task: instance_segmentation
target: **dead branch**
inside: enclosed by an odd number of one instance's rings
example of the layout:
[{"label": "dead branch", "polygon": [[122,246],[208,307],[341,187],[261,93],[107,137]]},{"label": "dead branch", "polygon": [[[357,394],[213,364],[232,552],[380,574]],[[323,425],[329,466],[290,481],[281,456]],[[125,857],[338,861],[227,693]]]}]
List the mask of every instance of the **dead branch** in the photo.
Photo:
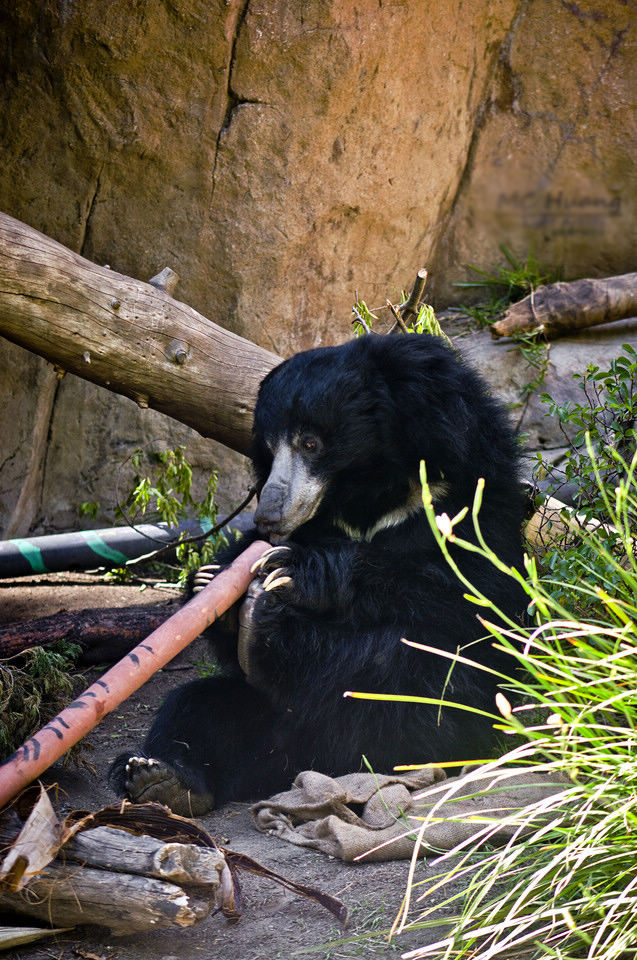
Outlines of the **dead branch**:
[{"label": "dead branch", "polygon": [[402,319],[408,323],[412,323],[417,319],[424,295],[424,291],[428,277],[428,271],[423,268],[418,271],[417,276],[411,291],[406,301],[398,307]]},{"label": "dead branch", "polygon": [[[77,864],[64,864],[53,862],[43,869],[28,885],[24,891],[0,893],[0,905],[4,911],[13,911],[61,926],[69,927],[81,924],[94,924],[108,928],[113,934],[122,935],[174,926],[187,927],[199,922],[209,914],[212,905],[209,896],[202,897],[198,887],[187,890],[176,884],[128,873],[116,873]],[[129,854],[133,847],[131,835],[126,835]]]},{"label": "dead branch", "polygon": [[5,659],[35,646],[46,646],[64,640],[78,644],[82,650],[78,663],[83,666],[112,662],[124,656],[170,616],[177,607],[177,601],[165,601],[158,604],[137,605],[124,608],[105,609],[101,608],[66,611],[24,622],[18,622],[0,626],[0,659]]},{"label": "dead branch", "polygon": [[136,280],[91,263],[47,236],[4,214],[0,214],[0,335],[52,362],[57,367],[131,398],[142,407],[152,407],[243,453],[249,448],[253,408],[260,380],[282,359],[217,325],[186,305],[173,299],[165,290],[175,289],[172,273],[153,279],[158,286]]},{"label": "dead branch", "polygon": [[637,272],[601,279],[583,279],[567,283],[560,282],[540,287],[529,296],[509,307],[503,318],[491,326],[492,336],[496,339],[518,333],[540,332],[549,339],[571,331],[631,317],[637,316]]}]

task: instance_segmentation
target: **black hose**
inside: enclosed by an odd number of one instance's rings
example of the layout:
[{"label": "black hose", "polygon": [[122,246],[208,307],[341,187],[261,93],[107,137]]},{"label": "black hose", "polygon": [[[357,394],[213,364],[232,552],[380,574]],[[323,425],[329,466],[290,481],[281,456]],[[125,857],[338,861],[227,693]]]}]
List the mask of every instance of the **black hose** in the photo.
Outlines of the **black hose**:
[{"label": "black hose", "polygon": [[164,523],[139,525],[133,528],[129,526],[14,539],[0,542],[0,578],[21,577],[40,573],[123,566],[127,561],[138,557],[172,541],[177,541],[181,533],[188,537],[207,533],[213,526],[210,521],[188,521],[172,527]]}]

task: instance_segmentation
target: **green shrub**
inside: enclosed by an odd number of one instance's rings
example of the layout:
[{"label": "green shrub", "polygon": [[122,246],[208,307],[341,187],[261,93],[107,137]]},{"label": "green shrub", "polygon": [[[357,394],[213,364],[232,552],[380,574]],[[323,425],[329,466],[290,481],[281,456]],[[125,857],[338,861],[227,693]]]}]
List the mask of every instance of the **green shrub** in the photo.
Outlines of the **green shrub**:
[{"label": "green shrub", "polygon": [[0,757],[6,757],[63,708],[72,695],[75,663],[80,650],[78,645],[62,641],[49,647],[34,647],[17,656],[0,662]]},{"label": "green shrub", "polygon": [[505,259],[506,265],[495,268],[493,272],[486,271],[471,265],[466,266],[476,276],[472,280],[454,283],[456,287],[481,290],[485,298],[478,304],[462,304],[462,312],[472,319],[478,327],[487,327],[497,320],[511,303],[521,300],[538,287],[560,279],[559,273],[539,264],[531,250],[524,260],[516,257],[505,244],[501,244],[500,249]]},{"label": "green shrub", "polygon": [[[141,522],[162,522],[174,526],[189,518],[196,517],[209,532],[197,538],[187,539],[182,535],[176,547],[177,558],[180,563],[178,578],[180,583],[184,583],[189,573],[208,561],[227,541],[225,535],[214,528],[217,518],[217,506],[215,500],[219,474],[214,470],[208,479],[202,498],[194,496],[192,467],[186,458],[183,447],[162,451],[145,452],[138,449],[131,460],[136,471],[132,488],[118,509],[119,517],[132,525]],[[127,575],[131,569],[129,565],[122,570],[111,571],[110,578],[115,579]],[[153,542],[149,541],[149,554],[153,554]],[[163,572],[168,573],[168,566],[163,564]]]},{"label": "green shrub", "polygon": [[[624,549],[615,532],[621,532],[624,543],[630,526],[634,521],[629,498],[622,500],[627,483],[627,463],[636,447],[637,403],[637,350],[626,343],[619,355],[605,371],[591,364],[583,374],[574,376],[582,392],[582,401],[557,404],[549,394],[541,394],[550,414],[559,421],[567,446],[565,458],[558,470],[538,455],[537,474],[548,481],[548,493],[560,500],[563,484],[575,486],[576,511],[567,530],[554,541],[543,561],[544,584],[554,597],[569,605],[574,612],[591,614],[600,605],[579,586],[594,576],[600,589],[625,595],[626,585],[615,564],[619,549]],[[595,541],[583,534],[591,524],[598,525]]]}]

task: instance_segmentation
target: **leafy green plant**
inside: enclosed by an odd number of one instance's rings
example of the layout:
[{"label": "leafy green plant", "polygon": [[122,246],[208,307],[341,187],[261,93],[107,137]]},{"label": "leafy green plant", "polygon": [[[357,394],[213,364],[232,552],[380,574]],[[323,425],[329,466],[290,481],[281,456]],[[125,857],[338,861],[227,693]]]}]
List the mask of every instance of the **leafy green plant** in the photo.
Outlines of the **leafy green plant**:
[{"label": "leafy green plant", "polygon": [[191,663],[196,669],[200,678],[214,677],[223,673],[222,669],[217,661],[208,659],[204,652],[200,657],[190,660]]},{"label": "leafy green plant", "polygon": [[131,461],[136,471],[133,488],[118,509],[120,515],[128,521],[135,522],[141,516],[150,521],[160,520],[170,525],[176,525],[190,514],[202,519],[216,519],[215,497],[218,478],[218,473],[214,470],[208,480],[204,496],[196,501],[192,494],[193,475],[191,466],[185,456],[184,446],[173,449],[152,452],[137,450]]},{"label": "leafy green plant", "polygon": [[[197,539],[197,545],[183,535],[176,548],[177,557],[181,565],[179,576],[180,582],[184,582],[190,572],[209,560],[227,540],[221,531],[212,532],[217,519],[216,494],[218,475],[215,470],[209,477],[202,497],[194,497],[193,492],[193,478],[192,469],[185,455],[183,446],[173,449],[149,452],[137,450],[131,461],[136,471],[132,489],[118,508],[118,515],[132,525],[142,519],[153,522],[160,521],[173,527],[194,515],[211,534]],[[114,578],[122,578],[131,569],[127,567],[111,573]]]},{"label": "leafy green plant", "polygon": [[99,512],[100,504],[98,501],[83,501],[78,506],[78,515],[81,519],[86,517],[91,520],[95,520]]},{"label": "leafy green plant", "polygon": [[[387,305],[395,318],[395,322],[391,332],[398,326],[406,333],[428,334],[442,337],[448,340],[437,319],[433,308],[427,304],[421,304],[417,315],[412,322],[405,322],[400,315],[400,308],[396,308],[388,302]],[[352,320],[354,336],[358,337],[373,332],[374,323],[380,318],[367,305],[365,301],[357,300],[352,309],[354,319]],[[406,299],[406,294],[402,292],[403,303]]]},{"label": "leafy green plant", "polygon": [[[576,510],[550,547],[543,561],[545,586],[556,597],[582,612],[584,597],[578,584],[594,577],[607,592],[624,591],[624,583],[615,563],[631,522],[630,501],[618,499],[627,482],[627,464],[637,446],[637,352],[631,344],[625,344],[620,355],[604,371],[591,364],[583,374],[574,376],[582,392],[582,402],[569,402],[560,405],[547,393],[541,395],[550,415],[558,420],[567,443],[564,462],[557,468],[538,454],[537,474],[548,481],[548,494],[559,499],[565,484],[575,491]],[[596,529],[595,542],[588,536],[581,536],[592,527]],[[622,529],[616,527],[617,516]],[[591,609],[590,596],[586,608]]]}]

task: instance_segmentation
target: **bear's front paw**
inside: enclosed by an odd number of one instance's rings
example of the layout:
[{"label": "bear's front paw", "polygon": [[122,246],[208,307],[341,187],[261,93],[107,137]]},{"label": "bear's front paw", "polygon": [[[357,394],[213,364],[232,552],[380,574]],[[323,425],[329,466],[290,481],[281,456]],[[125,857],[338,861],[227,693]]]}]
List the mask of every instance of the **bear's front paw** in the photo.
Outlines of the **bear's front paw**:
[{"label": "bear's front paw", "polygon": [[212,795],[194,792],[185,785],[173,768],[163,761],[152,758],[137,756],[131,756],[125,764],[124,787],[129,798],[135,803],[158,802],[166,805],[175,813],[182,816],[191,817],[201,815],[212,808],[214,801]]},{"label": "bear's front paw", "polygon": [[216,576],[222,568],[221,564],[214,563],[212,564],[202,565],[195,573],[192,580],[192,591],[193,595],[204,589]]},{"label": "bear's front paw", "polygon": [[268,549],[252,567],[252,572],[257,574],[256,579],[261,589],[258,607],[272,611],[278,609],[280,605],[291,606],[310,611],[322,611],[332,604],[331,585],[326,589],[323,574],[325,566],[315,552],[295,544],[276,545]]},{"label": "bear's front paw", "polygon": [[266,551],[263,555],[252,567],[252,572],[257,573],[263,591],[268,592],[282,588],[291,588],[294,584],[291,562],[293,557],[292,547],[287,546],[275,546]]}]

